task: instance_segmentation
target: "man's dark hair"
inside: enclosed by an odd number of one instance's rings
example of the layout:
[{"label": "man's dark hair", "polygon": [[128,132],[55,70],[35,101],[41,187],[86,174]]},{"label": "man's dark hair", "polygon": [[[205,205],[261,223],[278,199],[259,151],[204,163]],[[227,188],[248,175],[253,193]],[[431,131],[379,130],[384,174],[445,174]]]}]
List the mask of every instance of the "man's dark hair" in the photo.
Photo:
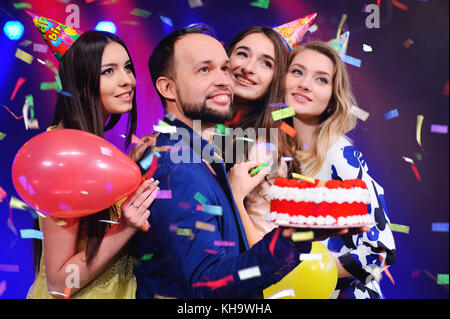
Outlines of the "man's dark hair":
[{"label": "man's dark hair", "polygon": [[[148,65],[153,84],[156,89],[156,82],[159,77],[166,76],[173,79],[174,73],[174,47],[176,42],[182,37],[188,34],[195,33],[201,33],[209,35],[216,38],[213,30],[208,26],[204,24],[195,24],[173,32],[160,41],[149,58]],[[164,107],[166,107],[166,99],[157,91]]]}]

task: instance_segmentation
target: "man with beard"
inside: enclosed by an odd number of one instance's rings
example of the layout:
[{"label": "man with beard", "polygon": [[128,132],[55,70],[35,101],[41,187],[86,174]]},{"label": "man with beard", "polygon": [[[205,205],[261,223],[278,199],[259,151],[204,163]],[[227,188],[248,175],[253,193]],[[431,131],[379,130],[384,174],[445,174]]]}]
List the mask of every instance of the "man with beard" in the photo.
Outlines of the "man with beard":
[{"label": "man with beard", "polygon": [[[299,264],[299,254],[311,252],[311,241],[293,242],[290,238],[294,230],[289,228],[274,229],[250,249],[229,185],[223,161],[214,154],[215,149],[210,136],[201,137],[205,130],[230,119],[232,95],[232,83],[229,73],[229,60],[223,46],[213,37],[208,29],[195,26],[173,32],[161,41],[150,56],[149,67],[152,79],[167,114],[172,113],[172,118],[166,117],[164,121],[178,130],[176,134],[160,133],[155,147],[182,145],[188,152],[187,160],[173,162],[170,150],[159,153],[159,157],[151,153],[153,149],[148,149],[139,165],[143,173],[159,181],[160,190],[171,191],[171,198],[157,198],[153,203],[149,220],[151,227],[148,231],[136,234],[131,248],[134,255],[139,261],[135,268],[137,283],[136,298],[261,298],[263,289],[279,281]],[[201,160],[205,147],[214,161]],[[195,130],[194,120],[202,120]],[[150,165],[148,159],[152,155]]]}]

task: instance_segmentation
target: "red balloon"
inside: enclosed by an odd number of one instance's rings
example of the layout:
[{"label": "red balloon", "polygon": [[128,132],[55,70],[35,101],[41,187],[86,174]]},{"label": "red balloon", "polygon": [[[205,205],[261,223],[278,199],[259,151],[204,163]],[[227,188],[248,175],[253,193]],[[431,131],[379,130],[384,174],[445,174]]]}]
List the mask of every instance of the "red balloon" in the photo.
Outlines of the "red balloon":
[{"label": "red balloon", "polygon": [[26,142],[19,150],[15,157],[12,167],[12,177],[14,186],[17,192],[27,204],[45,214],[62,218],[72,218],[86,216],[103,210],[136,191],[143,179],[137,164],[128,157],[117,148],[104,139],[91,133],[73,129],[56,129],[38,135]]}]

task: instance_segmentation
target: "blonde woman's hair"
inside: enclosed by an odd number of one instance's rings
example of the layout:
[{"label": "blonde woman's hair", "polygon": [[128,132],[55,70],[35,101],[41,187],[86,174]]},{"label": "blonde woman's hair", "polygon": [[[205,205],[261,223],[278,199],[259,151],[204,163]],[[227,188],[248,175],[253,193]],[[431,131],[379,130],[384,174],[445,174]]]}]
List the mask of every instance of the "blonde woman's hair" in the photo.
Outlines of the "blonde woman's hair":
[{"label": "blonde woman's hair", "polygon": [[[325,160],[327,152],[337,139],[353,129],[356,125],[356,117],[350,113],[352,106],[356,104],[355,99],[351,91],[351,86],[348,74],[345,66],[336,52],[327,43],[319,41],[314,41],[294,48],[291,52],[289,58],[289,67],[297,54],[307,49],[321,53],[328,57],[334,64],[334,68],[332,78],[332,95],[326,110],[320,115],[320,123],[314,132],[313,139],[313,145],[308,145],[309,149],[297,150],[296,153],[297,160],[301,163],[301,173],[307,176],[313,177],[319,172]],[[301,149],[301,141],[297,141],[297,149]]]}]

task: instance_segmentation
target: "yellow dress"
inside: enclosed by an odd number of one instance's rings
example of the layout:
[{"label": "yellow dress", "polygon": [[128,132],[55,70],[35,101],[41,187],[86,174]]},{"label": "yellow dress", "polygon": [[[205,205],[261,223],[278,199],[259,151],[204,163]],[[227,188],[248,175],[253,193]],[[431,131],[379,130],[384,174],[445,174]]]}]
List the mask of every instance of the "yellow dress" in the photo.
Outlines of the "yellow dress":
[{"label": "yellow dress", "polygon": [[[117,259],[117,261],[106,269],[92,281],[69,298],[74,299],[135,299],[135,294],[137,286],[135,277],[133,271],[133,265],[134,259],[126,253]],[[42,247],[42,252],[40,262],[40,268],[33,284],[30,288],[27,295],[27,299],[55,299],[48,291],[44,258],[44,247]],[[116,206],[116,214],[111,214],[111,220],[116,221],[120,218],[119,202]],[[78,252],[84,250],[85,242],[81,241],[78,246]],[[39,216],[39,226],[42,232],[42,218]]]}]

